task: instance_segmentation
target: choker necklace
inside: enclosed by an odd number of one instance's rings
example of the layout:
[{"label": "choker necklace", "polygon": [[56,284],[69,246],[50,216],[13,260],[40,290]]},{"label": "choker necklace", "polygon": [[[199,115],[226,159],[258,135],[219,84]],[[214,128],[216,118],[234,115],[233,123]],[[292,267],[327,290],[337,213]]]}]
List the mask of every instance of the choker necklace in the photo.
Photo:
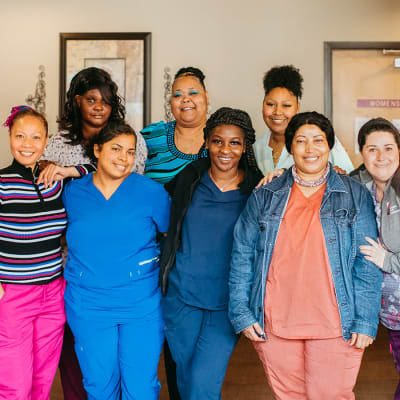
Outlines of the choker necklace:
[{"label": "choker necklace", "polygon": [[217,183],[211,172],[211,167],[208,171],[209,175],[211,179],[217,187],[221,192],[225,192],[223,191],[233,182],[238,178],[239,170],[238,168],[236,175],[227,183],[224,186],[220,187]]},{"label": "choker necklace", "polygon": [[297,172],[295,165],[293,165],[292,170],[292,175],[295,182],[300,185],[306,187],[313,187],[321,185],[324,181],[326,181],[328,173],[329,173],[329,164],[328,164],[322,176],[317,180],[312,182],[304,181],[300,178]]}]

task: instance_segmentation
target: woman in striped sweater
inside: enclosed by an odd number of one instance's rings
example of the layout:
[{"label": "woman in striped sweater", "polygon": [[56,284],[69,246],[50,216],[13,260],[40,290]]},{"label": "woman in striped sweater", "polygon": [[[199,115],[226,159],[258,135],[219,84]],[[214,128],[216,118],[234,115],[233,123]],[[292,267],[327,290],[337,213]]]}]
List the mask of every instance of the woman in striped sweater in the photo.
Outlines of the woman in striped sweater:
[{"label": "woman in striped sweater", "polygon": [[[14,160],[10,166],[0,170],[0,365],[0,399],[20,400],[24,399],[41,400],[48,399],[60,355],[65,318],[63,294],[64,288],[60,242],[60,238],[66,226],[66,215],[61,196],[66,177],[79,177],[87,173],[91,166],[67,167],[50,166],[39,175],[37,162],[42,155],[48,140],[47,121],[43,115],[28,107],[15,107],[4,125],[8,127],[10,132],[10,147]],[[51,185],[52,179],[61,179]]]}]

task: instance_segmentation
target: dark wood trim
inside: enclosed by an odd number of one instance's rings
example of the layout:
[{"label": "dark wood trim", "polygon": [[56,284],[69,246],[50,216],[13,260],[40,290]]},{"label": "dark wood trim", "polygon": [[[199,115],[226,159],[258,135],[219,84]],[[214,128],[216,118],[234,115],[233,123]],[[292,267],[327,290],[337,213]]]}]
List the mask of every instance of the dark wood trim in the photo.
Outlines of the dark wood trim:
[{"label": "dark wood trim", "polygon": [[332,78],[332,54],[333,50],[360,50],[364,49],[368,50],[385,49],[393,49],[400,50],[400,42],[324,42],[324,113],[331,121],[333,113],[332,102],[333,85]]},{"label": "dark wood trim", "polygon": [[66,89],[67,85],[66,78],[66,56],[67,41],[70,40],[143,40],[144,46],[144,68],[143,117],[143,127],[147,126],[151,121],[151,32],[110,32],[86,33],[60,33],[60,62],[59,103],[59,116],[62,115],[66,98]]}]

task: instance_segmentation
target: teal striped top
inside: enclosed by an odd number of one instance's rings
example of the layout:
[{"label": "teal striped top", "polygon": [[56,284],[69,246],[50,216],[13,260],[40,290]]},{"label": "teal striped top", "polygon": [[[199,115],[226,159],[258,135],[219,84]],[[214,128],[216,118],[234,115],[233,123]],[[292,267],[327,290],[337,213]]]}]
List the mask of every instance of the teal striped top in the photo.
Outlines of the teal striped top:
[{"label": "teal striped top", "polygon": [[185,168],[185,166],[199,158],[204,158],[208,156],[208,151],[204,148],[200,154],[187,154],[183,153],[176,148],[174,141],[174,136],[176,121],[166,123],[162,121],[160,122],[151,124],[142,130],[141,133],[146,142],[148,152],[148,156],[145,167],[145,175],[154,180],[162,184],[166,184],[176,175]]}]

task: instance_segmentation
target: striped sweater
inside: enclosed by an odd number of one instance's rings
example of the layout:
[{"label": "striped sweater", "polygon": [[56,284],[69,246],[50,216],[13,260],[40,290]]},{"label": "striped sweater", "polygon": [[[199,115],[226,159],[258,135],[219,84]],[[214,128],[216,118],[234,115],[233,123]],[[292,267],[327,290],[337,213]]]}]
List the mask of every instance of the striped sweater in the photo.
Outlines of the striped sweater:
[{"label": "striped sweater", "polygon": [[[58,278],[62,273],[62,264],[60,238],[67,225],[66,215],[61,196],[65,181],[57,181],[50,187],[46,189],[43,184],[37,185],[35,182],[38,176],[38,168],[32,173],[32,169],[24,167],[15,160],[9,167],[0,170],[0,282],[16,284],[46,284]],[[76,167],[82,176],[94,169],[89,165]]]}]

